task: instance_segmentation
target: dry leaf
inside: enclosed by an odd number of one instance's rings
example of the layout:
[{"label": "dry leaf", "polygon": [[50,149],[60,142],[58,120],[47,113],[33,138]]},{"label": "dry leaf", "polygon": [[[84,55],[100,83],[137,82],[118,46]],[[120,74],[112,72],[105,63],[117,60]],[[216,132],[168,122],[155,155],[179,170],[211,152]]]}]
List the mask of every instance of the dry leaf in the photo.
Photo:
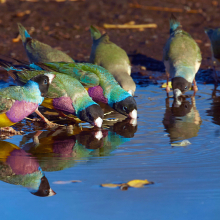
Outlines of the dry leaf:
[{"label": "dry leaf", "polygon": [[19,35],[18,34],[17,38],[13,38],[12,41],[12,42],[16,43],[20,41],[21,40],[21,36]]},{"label": "dry leaf", "polygon": [[108,183],[106,184],[101,184],[102,187],[114,188],[119,187],[123,184],[116,184]]},{"label": "dry leaf", "polygon": [[[163,83],[161,87],[162,88],[166,88],[167,84],[167,83]],[[168,86],[172,89],[172,84],[170,80],[168,83]],[[188,90],[192,90],[192,86],[191,88]]]},{"label": "dry leaf", "polygon": [[182,140],[184,141],[173,143],[172,142],[171,146],[184,146],[182,147],[192,144],[187,140]]},{"label": "dry leaf", "polygon": [[151,24],[136,24],[138,25],[134,24],[104,24],[103,27],[108,29],[109,28],[125,29],[138,29],[143,28],[141,29],[148,28],[157,28],[157,24],[153,23]]},{"label": "dry leaf", "polygon": [[131,187],[138,188],[143,187],[143,186],[148,184],[152,184],[154,183],[147,180],[141,180],[135,179],[137,180],[132,180],[128,182],[127,181],[127,185]]},{"label": "dry leaf", "polygon": [[19,12],[15,15],[18,17],[22,17],[27,14],[30,14],[32,12],[29,10],[27,10],[23,12]]}]

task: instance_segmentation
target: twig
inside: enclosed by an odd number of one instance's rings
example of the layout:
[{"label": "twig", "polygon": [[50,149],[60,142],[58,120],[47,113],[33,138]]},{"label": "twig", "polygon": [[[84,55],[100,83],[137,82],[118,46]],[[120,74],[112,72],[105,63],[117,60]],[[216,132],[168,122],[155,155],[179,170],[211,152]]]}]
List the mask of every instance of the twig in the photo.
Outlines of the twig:
[{"label": "twig", "polygon": [[190,13],[202,13],[202,10],[201,9],[197,10],[190,10],[192,9],[188,10],[179,8],[170,8],[166,7],[150,6],[146,6],[138,4],[134,4],[130,3],[129,6],[132,8],[139,8],[147,10],[159,11],[172,12],[176,12],[181,13],[185,12]]},{"label": "twig", "polygon": [[103,27],[108,29],[112,28],[125,29],[137,29],[152,28],[157,28],[157,24],[151,23],[153,24],[136,24],[138,25],[132,24],[104,24]]}]

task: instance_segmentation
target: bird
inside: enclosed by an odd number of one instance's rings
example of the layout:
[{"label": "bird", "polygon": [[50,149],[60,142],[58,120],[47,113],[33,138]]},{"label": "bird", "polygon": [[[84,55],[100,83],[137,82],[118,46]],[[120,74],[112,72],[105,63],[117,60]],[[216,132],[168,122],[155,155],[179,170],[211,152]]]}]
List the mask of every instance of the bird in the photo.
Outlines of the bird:
[{"label": "bird", "polygon": [[166,68],[167,84],[166,91],[168,96],[170,89],[168,85],[168,81],[170,76],[172,79],[172,85],[174,96],[175,98],[183,94],[190,89],[193,81],[194,86],[193,84],[194,96],[198,90],[195,79],[195,76],[201,64],[202,58],[201,54],[200,49],[194,39],[186,32],[182,28],[179,22],[173,14],[170,19],[170,36],[165,45],[163,51],[163,61]]},{"label": "bird", "polygon": [[29,60],[31,62],[29,63],[42,62],[56,62],[61,61],[70,62],[74,62],[74,60],[69,56],[63,52],[59,50],[52,48],[52,47],[37,40],[32,38],[25,28],[19,23],[18,22],[18,27],[22,42]]},{"label": "bird", "polygon": [[6,141],[0,141],[0,180],[12,184],[17,185],[21,185],[29,190],[30,193],[36,196],[44,197],[53,196],[57,194],[52,190],[46,177],[39,164],[38,160],[29,153],[25,152],[24,150],[20,148],[16,145]]},{"label": "bird", "polygon": [[127,91],[132,95],[134,96],[135,91],[136,89],[136,85],[131,76],[131,68],[130,61],[126,52],[121,48],[109,40],[109,36],[107,34],[101,35],[100,31],[92,25],[90,28],[91,35],[93,42],[90,57],[90,62],[94,64],[99,65],[103,67],[109,71],[114,77],[115,79],[123,89]]},{"label": "bird", "polygon": [[212,63],[215,76],[215,82],[217,85],[218,81],[218,76],[216,71],[216,67],[220,65],[220,45],[219,47],[220,41],[220,28],[213,29],[209,28],[210,29],[205,29],[205,32],[208,36],[211,43],[212,59]]},{"label": "bird", "polygon": [[[92,99],[88,94],[86,90],[78,80],[68,75],[56,72],[50,72],[56,76],[49,88],[44,100],[42,103],[43,106],[48,108],[57,110],[61,115],[66,116],[64,113],[68,113],[76,115],[79,119],[83,121],[88,122],[94,126],[101,127],[102,125],[104,114],[100,106],[95,102]],[[44,74],[46,72],[43,70],[25,69],[25,66],[19,69],[9,62],[1,59],[0,61],[0,65],[7,70],[10,75],[14,78],[17,83],[24,83],[32,77],[35,76]],[[47,119],[38,111],[36,112],[49,126],[52,123]],[[15,71],[13,76],[11,70]]]},{"label": "bird", "polygon": [[55,75],[50,73],[46,73],[38,76],[32,77],[28,80],[24,86],[13,86],[0,89],[0,131],[4,131],[15,134],[20,134],[17,132],[10,126],[20,121],[37,110],[39,105],[43,102],[44,98],[47,94],[50,85],[54,79]]},{"label": "bird", "polygon": [[[137,118],[137,105],[135,100],[133,96],[122,88],[117,82],[114,78],[113,75],[104,68],[100,66],[89,63],[76,63],[54,62],[50,62],[48,63],[38,63],[35,64],[48,71],[55,71],[72,76],[74,72],[80,73],[79,72],[83,73],[83,71],[94,73],[99,79],[99,86],[88,86],[87,89],[89,94],[93,99],[94,101],[99,102],[103,102],[107,104],[115,110],[124,115],[130,118]],[[91,82],[89,78],[88,77],[88,81]]]}]

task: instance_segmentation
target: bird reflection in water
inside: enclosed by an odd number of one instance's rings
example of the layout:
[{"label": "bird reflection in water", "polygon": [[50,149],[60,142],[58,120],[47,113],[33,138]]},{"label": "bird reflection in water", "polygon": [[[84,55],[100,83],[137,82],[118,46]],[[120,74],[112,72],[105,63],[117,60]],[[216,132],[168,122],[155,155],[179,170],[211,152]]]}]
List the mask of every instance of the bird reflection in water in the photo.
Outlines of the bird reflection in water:
[{"label": "bird reflection in water", "polygon": [[134,134],[137,130],[137,126],[132,120],[134,119],[128,119],[116,123],[107,130],[106,129],[88,128],[81,128],[77,126],[70,126],[66,129],[67,128],[59,128],[54,131],[40,131],[23,136],[20,146],[22,149],[38,158],[41,168],[45,171],[56,171],[65,169],[74,166],[75,163],[84,159],[86,161],[91,157],[107,156],[118,146],[130,140],[130,138],[134,136]]},{"label": "bird reflection in water", "polygon": [[196,108],[195,97],[191,97],[191,102],[182,97],[181,96],[178,100],[174,100],[174,101],[171,108],[169,102],[169,98],[166,98],[166,110],[164,116],[163,122],[166,132],[169,133],[170,139],[171,144],[175,141],[187,139],[197,136],[200,129],[200,126],[202,122],[201,118],[197,109]]},{"label": "bird reflection in water", "polygon": [[11,143],[4,141],[0,141],[0,180],[12,184],[17,185],[21,185],[25,187],[34,195],[43,197],[52,196],[56,194],[50,187],[49,183],[42,170],[39,164],[37,159],[33,157],[30,153],[28,153],[21,149],[17,146]]}]

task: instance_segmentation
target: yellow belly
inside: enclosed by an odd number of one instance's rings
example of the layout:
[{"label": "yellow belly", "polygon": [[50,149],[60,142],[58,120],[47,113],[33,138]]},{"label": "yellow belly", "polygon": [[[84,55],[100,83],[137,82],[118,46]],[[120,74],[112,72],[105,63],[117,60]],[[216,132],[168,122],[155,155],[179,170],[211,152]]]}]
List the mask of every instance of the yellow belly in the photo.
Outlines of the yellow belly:
[{"label": "yellow belly", "polygon": [[53,104],[53,99],[49,98],[45,98],[42,104],[41,105],[45,107],[50,109],[54,109]]},{"label": "yellow belly", "polygon": [[14,124],[16,123],[14,123],[9,119],[5,113],[1,114],[0,115],[0,127],[8,127]]},{"label": "yellow belly", "polygon": [[5,162],[7,158],[13,150],[17,149],[21,149],[19,147],[11,143],[4,141],[0,141],[0,161]]}]

